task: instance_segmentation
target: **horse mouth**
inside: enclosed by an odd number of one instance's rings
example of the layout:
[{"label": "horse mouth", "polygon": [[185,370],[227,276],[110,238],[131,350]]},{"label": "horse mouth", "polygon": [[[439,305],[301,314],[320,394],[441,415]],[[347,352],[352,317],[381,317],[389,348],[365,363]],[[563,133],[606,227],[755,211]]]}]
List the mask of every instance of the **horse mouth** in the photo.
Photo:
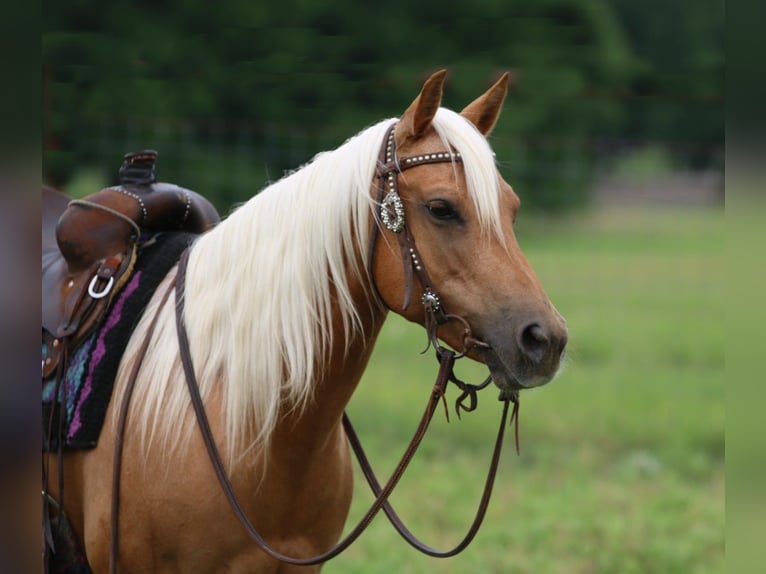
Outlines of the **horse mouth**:
[{"label": "horse mouth", "polygon": [[517,391],[542,386],[553,380],[553,376],[527,373],[525,377],[517,376],[512,367],[508,365],[492,347],[482,350],[482,357],[489,370],[495,385],[502,390],[507,391]]}]

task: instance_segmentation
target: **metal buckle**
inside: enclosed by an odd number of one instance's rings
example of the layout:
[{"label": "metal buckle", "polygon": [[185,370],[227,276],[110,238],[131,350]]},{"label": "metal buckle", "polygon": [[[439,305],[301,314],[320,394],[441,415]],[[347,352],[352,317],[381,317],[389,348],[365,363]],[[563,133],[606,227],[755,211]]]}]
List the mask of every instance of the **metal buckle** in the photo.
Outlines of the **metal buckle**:
[{"label": "metal buckle", "polygon": [[104,289],[100,291],[96,291],[96,282],[100,279],[98,275],[95,275],[92,279],[88,287],[88,294],[94,299],[99,299],[103,298],[108,295],[112,288],[114,284],[114,276],[109,277],[108,281]]}]

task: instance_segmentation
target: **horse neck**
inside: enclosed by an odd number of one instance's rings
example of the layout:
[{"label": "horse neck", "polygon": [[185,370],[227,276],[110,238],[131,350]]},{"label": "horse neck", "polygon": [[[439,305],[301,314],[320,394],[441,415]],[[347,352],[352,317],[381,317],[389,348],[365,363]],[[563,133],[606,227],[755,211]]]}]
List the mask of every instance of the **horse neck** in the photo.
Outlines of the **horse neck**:
[{"label": "horse neck", "polygon": [[[272,443],[274,451],[279,451],[283,444],[294,444],[298,440],[309,450],[313,449],[318,455],[324,446],[331,446],[330,439],[334,432],[339,432],[342,415],[362,377],[387,314],[372,298],[370,287],[356,278],[349,281],[350,291],[358,309],[362,327],[349,343],[341,337],[336,337],[329,357],[314,384],[314,398],[302,413],[289,414],[275,430]],[[341,310],[335,309],[333,313],[333,327],[336,333],[343,333]]]}]

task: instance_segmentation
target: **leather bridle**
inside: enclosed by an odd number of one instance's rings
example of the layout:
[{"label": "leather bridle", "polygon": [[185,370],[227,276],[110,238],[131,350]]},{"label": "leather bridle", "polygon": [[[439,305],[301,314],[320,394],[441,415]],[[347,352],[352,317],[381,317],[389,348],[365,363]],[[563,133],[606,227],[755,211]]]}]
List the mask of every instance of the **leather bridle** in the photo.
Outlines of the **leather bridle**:
[{"label": "leather bridle", "polygon": [[[251,523],[236,496],[227,475],[208,422],[193,366],[184,321],[184,286],[189,250],[184,251],[179,262],[175,283],[176,317],[180,356],[192,404],[213,469],[232,509],[250,537],[264,553],[282,562],[294,565],[317,565],[335,557],[352,544],[362,533],[381,509],[402,537],[413,547],[430,556],[445,557],[456,555],[468,546],[478,531],[487,510],[499,462],[510,402],[514,404],[510,421],[515,423],[516,448],[518,452],[518,418],[519,400],[517,391],[501,391],[500,400],[504,403],[498,432],[482,496],[474,519],[464,538],[451,550],[439,551],[419,541],[405,526],[387,500],[401,478],[426,433],[435,411],[441,401],[449,420],[445,395],[447,384],[453,382],[462,392],[455,402],[456,414],[473,411],[477,405],[477,392],[490,384],[491,376],[478,386],[463,382],[454,374],[454,363],[475,347],[488,348],[487,344],[473,337],[469,324],[464,318],[447,312],[430,279],[405,220],[403,206],[398,193],[398,174],[407,169],[425,164],[462,161],[459,152],[448,151],[398,158],[395,152],[394,133],[395,123],[386,132],[376,172],[378,181],[376,198],[381,211],[372,230],[369,252],[369,270],[372,287],[379,300],[386,305],[374,282],[373,259],[381,224],[397,235],[404,266],[405,294],[404,309],[410,305],[413,277],[417,277],[423,289],[422,302],[425,314],[425,325],[430,345],[434,347],[439,365],[439,370],[426,407],[413,437],[388,481],[382,487],[376,476],[346,413],[342,416],[344,429],[366,479],[376,499],[354,529],[330,550],[311,558],[296,558],[283,554],[268,544]],[[119,500],[122,448],[128,408],[139,370],[162,308],[170,295],[170,287],[165,294],[150,325],[127,382],[116,433],[111,519],[110,572],[116,572],[118,552]],[[441,346],[437,336],[438,327],[450,321],[458,321],[464,326],[463,349],[456,351]]]},{"label": "leather bridle", "polygon": [[438,327],[450,321],[459,321],[463,327],[463,349],[456,353],[456,359],[461,358],[472,348],[489,348],[488,344],[473,337],[469,322],[462,317],[448,313],[444,302],[439,296],[427,271],[405,218],[403,203],[399,193],[398,175],[406,170],[427,164],[463,162],[460,153],[452,150],[408,156],[401,158],[397,157],[394,137],[396,124],[394,122],[387,130],[380,153],[376,173],[377,180],[376,205],[380,206],[380,215],[372,229],[368,255],[368,275],[375,294],[380,302],[386,307],[393,310],[392,306],[386,303],[376,284],[374,270],[375,252],[382,225],[394,234],[398,241],[403,266],[404,288],[404,300],[402,304],[402,311],[406,311],[411,302],[413,286],[413,276],[417,277],[423,291],[421,302],[424,308],[425,318],[424,325],[428,335],[429,344],[436,348],[438,358],[443,350],[439,342],[437,334]]}]

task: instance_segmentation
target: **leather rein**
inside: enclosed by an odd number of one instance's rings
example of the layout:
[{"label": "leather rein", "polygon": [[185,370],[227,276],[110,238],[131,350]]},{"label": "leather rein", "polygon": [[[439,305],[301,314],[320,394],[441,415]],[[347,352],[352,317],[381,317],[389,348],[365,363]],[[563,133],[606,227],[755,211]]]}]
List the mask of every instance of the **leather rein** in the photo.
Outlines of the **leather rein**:
[{"label": "leather rein", "polygon": [[[450,151],[400,158],[396,158],[393,123],[385,136],[376,171],[377,185],[377,204],[381,206],[379,219],[377,213],[369,250],[369,271],[372,287],[380,302],[385,303],[377,289],[372,272],[373,255],[382,224],[397,236],[402,251],[405,279],[405,310],[410,303],[413,275],[417,277],[423,289],[422,303],[425,311],[425,324],[429,342],[435,349],[439,370],[424,412],[413,436],[388,481],[382,486],[374,472],[347,414],[343,414],[343,426],[349,442],[375,498],[369,509],[351,531],[330,550],[309,558],[296,558],[283,554],[271,546],[258,532],[248,518],[238,499],[228,478],[208,422],[192,362],[184,320],[184,289],[189,250],[184,251],[179,262],[174,286],[176,305],[175,313],[180,356],[195,415],[210,459],[218,480],[234,513],[250,537],[264,553],[283,563],[305,566],[321,564],[340,554],[357,539],[382,509],[399,534],[412,546],[424,554],[436,557],[448,557],[456,555],[468,546],[478,531],[487,510],[499,462],[510,403],[514,404],[510,421],[515,423],[516,449],[518,453],[518,419],[519,399],[517,391],[501,391],[500,400],[504,403],[498,432],[482,495],[473,521],[463,539],[452,549],[439,551],[421,542],[409,531],[387,500],[404,473],[426,433],[439,403],[443,403],[448,422],[449,417],[445,394],[447,385],[452,382],[463,392],[455,401],[456,414],[473,411],[477,405],[477,392],[490,385],[491,377],[477,385],[462,382],[454,373],[454,363],[475,347],[486,348],[487,344],[473,337],[469,324],[463,317],[449,314],[432,285],[405,220],[403,206],[398,193],[398,174],[406,169],[426,164],[461,161],[460,153]],[[118,553],[119,505],[122,450],[128,409],[137,377],[160,313],[173,289],[168,288],[149,327],[127,382],[126,391],[119,415],[115,443],[111,521],[110,573],[116,572]],[[464,326],[463,349],[457,352],[441,346],[438,341],[438,327],[450,321],[458,321]]]}]

